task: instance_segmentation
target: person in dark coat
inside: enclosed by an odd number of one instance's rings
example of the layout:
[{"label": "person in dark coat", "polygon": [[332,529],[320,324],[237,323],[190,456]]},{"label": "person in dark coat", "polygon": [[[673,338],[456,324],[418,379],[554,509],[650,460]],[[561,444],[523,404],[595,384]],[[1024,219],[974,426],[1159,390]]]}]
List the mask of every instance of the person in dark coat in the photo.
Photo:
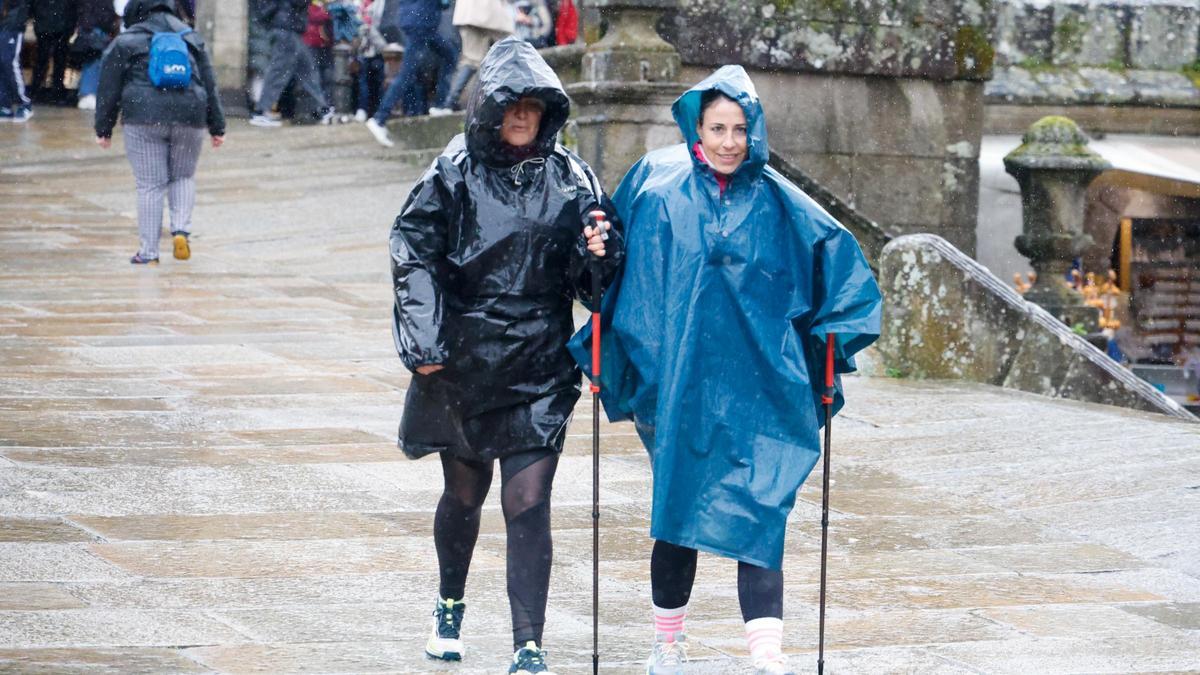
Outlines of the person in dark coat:
[{"label": "person in dark coat", "polygon": [[400,26],[403,33],[405,53],[400,71],[389,85],[374,116],[367,122],[367,128],[380,144],[390,148],[392,144],[386,130],[386,123],[396,105],[400,104],[404,116],[428,115],[430,94],[425,85],[426,73],[435,72],[437,81],[448,83],[449,75],[458,57],[457,49],[439,29],[442,13],[441,0],[393,0],[401,7]]},{"label": "person in dark coat", "polygon": [[509,673],[547,673],[541,645],[551,561],[550,502],[551,485],[580,388],[580,374],[565,346],[573,330],[572,299],[589,302],[593,268],[605,284],[614,277],[624,253],[618,229],[611,230],[607,243],[586,224],[589,212],[603,205],[613,212],[589,167],[554,140],[569,114],[569,102],[556,75],[529,44],[513,38],[496,43],[483,62],[477,88],[468,110],[465,133],[455,137],[412,190],[390,233],[394,293],[393,332],[399,356],[413,374],[399,430],[399,446],[410,459],[439,453],[445,484],[433,523],[440,575],[439,596],[426,652],[434,658],[457,659],[462,657],[461,629],[467,573],[479,528],[481,508],[492,481],[494,462],[499,461],[508,544],[507,586],[513,620],[514,658]]},{"label": "person in dark coat", "polygon": [[282,127],[282,121],[271,112],[288,84],[294,79],[317,104],[323,125],[332,122],[333,113],[321,88],[320,75],[312,55],[301,38],[308,26],[310,0],[269,0],[262,6],[263,18],[271,28],[272,42],[270,64],[264,76],[263,88],[250,121],[251,125],[268,128]]},{"label": "person in dark coat", "polygon": [[[217,91],[214,72],[202,39],[177,16],[175,0],[130,0],[124,10],[125,31],[107,48],[102,59],[94,127],[98,145],[108,150],[119,114],[123,122],[125,151],[133,169],[138,195],[139,250],[129,261],[135,265],[158,264],[164,197],[169,198],[171,230],[175,259],[186,260],[191,256],[189,239],[195,195],[194,177],[206,127],[215,149],[224,142],[225,119]],[[151,41],[157,32],[183,33],[192,64],[190,85],[174,89],[156,87],[151,81],[148,69]]]},{"label": "person in dark coat", "polygon": [[78,89],[78,108],[86,110],[94,110],[99,82],[101,56],[116,31],[117,19],[111,0],[79,0],[77,34],[72,50],[81,57],[82,64]]},{"label": "person in dark coat", "polygon": [[67,55],[71,37],[74,33],[76,25],[77,5],[76,0],[38,0],[32,4],[35,36],[37,40],[37,50],[30,89],[32,95],[36,96],[41,89],[51,62],[53,66],[49,88],[53,97],[61,97],[63,91]]},{"label": "person in dark coat", "polygon": [[27,95],[21,71],[20,58],[25,28],[29,18],[30,0],[0,0],[0,122],[25,122],[33,116],[31,101]]}]

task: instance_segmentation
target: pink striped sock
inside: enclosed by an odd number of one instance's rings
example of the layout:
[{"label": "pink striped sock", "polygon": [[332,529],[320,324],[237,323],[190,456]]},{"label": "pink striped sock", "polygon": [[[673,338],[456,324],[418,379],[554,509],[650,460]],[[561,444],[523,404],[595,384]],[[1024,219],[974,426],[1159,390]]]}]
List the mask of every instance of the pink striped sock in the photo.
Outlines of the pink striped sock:
[{"label": "pink striped sock", "polygon": [[676,633],[684,633],[684,623],[687,611],[687,605],[674,609],[660,608],[652,603],[655,632],[657,636],[662,634],[667,642],[674,642]]},{"label": "pink striped sock", "polygon": [[777,659],[782,655],[782,648],[783,623],[781,619],[767,617],[752,620],[745,623],[746,636],[752,662]]}]

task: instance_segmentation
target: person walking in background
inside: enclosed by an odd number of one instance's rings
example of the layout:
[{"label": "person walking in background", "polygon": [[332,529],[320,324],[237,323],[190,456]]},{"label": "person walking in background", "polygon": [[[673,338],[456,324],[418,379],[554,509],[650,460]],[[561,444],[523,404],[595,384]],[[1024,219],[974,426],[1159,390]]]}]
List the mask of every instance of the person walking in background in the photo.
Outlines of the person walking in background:
[{"label": "person walking in background", "polygon": [[310,0],[272,0],[263,5],[264,18],[271,28],[272,40],[270,64],[264,78],[263,89],[250,121],[251,125],[268,128],[282,127],[282,120],[272,111],[286,87],[294,79],[317,102],[321,124],[332,123],[333,111],[321,89],[318,72],[312,55],[301,38],[307,27]]},{"label": "person walking in background", "polygon": [[79,57],[82,63],[78,88],[78,108],[84,110],[94,110],[96,106],[96,94],[99,84],[100,65],[103,52],[111,40],[118,19],[110,0],[79,0],[77,34],[71,51]]},{"label": "person walking in background", "polygon": [[[59,103],[63,96],[66,62],[71,37],[75,31],[77,20],[77,0],[35,0],[32,15],[37,43],[37,48],[30,90],[30,97]],[[44,81],[49,70],[51,75],[47,93],[43,94]]]},{"label": "person walking in background", "polygon": [[387,41],[380,30],[384,15],[386,0],[365,0],[362,9],[362,23],[360,27],[358,57],[359,67],[356,121],[363,122],[376,112],[382,93],[381,89],[385,78],[385,64],[382,52],[387,45]]},{"label": "person walking in background", "polygon": [[327,101],[332,100],[333,72],[333,60],[332,49],[333,45],[331,16],[324,0],[311,0],[308,6],[307,26],[302,36],[302,40],[312,56],[322,93]]},{"label": "person walking in background", "polygon": [[25,122],[33,116],[31,101],[26,92],[20,63],[25,27],[28,21],[30,0],[0,0],[0,122]]},{"label": "person walking in background", "polygon": [[[195,173],[206,127],[212,138],[212,148],[219,148],[224,141],[225,119],[217,92],[214,72],[201,37],[177,16],[175,0],[130,0],[123,16],[127,31],[118,37],[102,57],[95,123],[97,144],[108,150],[118,116],[122,118],[126,153],[134,174],[138,197],[138,221],[140,249],[129,261],[137,266],[158,264],[164,198],[169,199],[171,232],[175,259],[190,259],[191,216],[195,201]],[[150,66],[153,38],[162,33],[181,33],[188,62],[187,73],[153,71]],[[176,80],[166,75],[179,75]]]},{"label": "person walking in background", "polygon": [[429,111],[431,115],[445,115],[460,109],[460,98],[467,85],[478,70],[482,60],[493,44],[514,33],[514,16],[507,0],[456,0],[452,21],[458,29],[462,44],[460,55],[448,88],[444,95]]},{"label": "person walking in background", "polygon": [[367,123],[367,129],[380,144],[390,148],[393,144],[388,135],[386,124],[395,106],[400,103],[405,116],[424,115],[428,113],[428,92],[424,82],[426,73],[431,70],[437,70],[440,81],[443,70],[452,67],[457,57],[452,46],[438,31],[441,9],[440,0],[389,0],[401,5],[400,26],[403,33],[405,52],[401,69],[387,89],[376,113]]}]

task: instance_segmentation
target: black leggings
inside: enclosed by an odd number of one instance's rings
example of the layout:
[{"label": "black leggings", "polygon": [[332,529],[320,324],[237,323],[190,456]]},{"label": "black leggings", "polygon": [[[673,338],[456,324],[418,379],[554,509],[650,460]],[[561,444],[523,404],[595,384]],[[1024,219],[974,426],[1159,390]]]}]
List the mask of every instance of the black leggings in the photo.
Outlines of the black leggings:
[{"label": "black leggings", "polygon": [[[651,577],[653,602],[656,606],[666,609],[681,608],[688,603],[696,574],[697,551],[656,539],[651,556]],[[738,595],[744,622],[766,617],[783,619],[783,571],[769,569],[738,561]]]},{"label": "black leggings", "polygon": [[[501,458],[500,463],[502,483],[502,506],[507,532],[507,588],[512,616],[514,647],[519,648],[531,639],[541,645],[552,557],[552,542],[550,528],[550,500],[552,484],[558,461],[558,454],[550,450],[539,450]],[[445,486],[435,514],[434,537],[439,563],[441,598],[463,599],[469,566],[480,528],[481,509],[492,482],[494,464],[457,459],[443,452],[441,456]]]}]

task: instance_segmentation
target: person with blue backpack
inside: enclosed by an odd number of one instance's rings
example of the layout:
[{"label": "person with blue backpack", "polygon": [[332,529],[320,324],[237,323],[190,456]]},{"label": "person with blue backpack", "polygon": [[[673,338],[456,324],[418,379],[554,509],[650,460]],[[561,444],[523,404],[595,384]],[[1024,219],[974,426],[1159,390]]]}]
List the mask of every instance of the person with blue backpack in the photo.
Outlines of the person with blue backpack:
[{"label": "person with blue backpack", "polygon": [[217,91],[214,72],[202,39],[178,16],[175,0],[130,0],[123,13],[126,30],[109,46],[102,57],[94,127],[98,145],[108,150],[119,115],[122,121],[125,150],[133,170],[138,196],[139,249],[129,262],[136,265],[154,265],[158,263],[164,199],[169,200],[171,232],[175,259],[185,260],[190,257],[191,214],[195,203],[195,173],[206,127],[215,149],[224,142],[225,119]]}]

